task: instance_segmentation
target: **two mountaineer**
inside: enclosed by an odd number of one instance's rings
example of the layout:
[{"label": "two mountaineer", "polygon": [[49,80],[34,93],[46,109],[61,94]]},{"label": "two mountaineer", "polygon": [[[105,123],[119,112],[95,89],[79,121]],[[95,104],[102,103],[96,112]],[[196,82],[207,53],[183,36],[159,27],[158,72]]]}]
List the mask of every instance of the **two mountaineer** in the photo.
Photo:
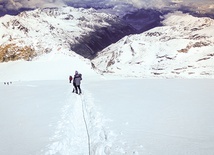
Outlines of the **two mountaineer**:
[{"label": "two mountaineer", "polygon": [[75,71],[75,74],[73,78],[71,77],[73,76],[69,76],[69,83],[70,81],[70,84],[73,79],[73,84],[74,88],[73,89],[73,93],[80,94],[82,93],[80,86],[82,78],[82,74],[78,73],[78,71]]}]

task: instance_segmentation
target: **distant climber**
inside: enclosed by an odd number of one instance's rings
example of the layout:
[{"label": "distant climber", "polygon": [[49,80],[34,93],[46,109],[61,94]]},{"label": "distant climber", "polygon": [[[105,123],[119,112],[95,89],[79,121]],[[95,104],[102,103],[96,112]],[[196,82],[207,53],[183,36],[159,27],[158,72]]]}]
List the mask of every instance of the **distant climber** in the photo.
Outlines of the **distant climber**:
[{"label": "distant climber", "polygon": [[77,94],[81,94],[82,92],[80,86],[82,78],[82,74],[78,73],[78,71],[75,71],[75,73],[73,81],[73,87],[74,85],[73,94],[75,92]]},{"label": "distant climber", "polygon": [[73,78],[71,77],[73,76],[69,76],[69,80],[70,84]]}]

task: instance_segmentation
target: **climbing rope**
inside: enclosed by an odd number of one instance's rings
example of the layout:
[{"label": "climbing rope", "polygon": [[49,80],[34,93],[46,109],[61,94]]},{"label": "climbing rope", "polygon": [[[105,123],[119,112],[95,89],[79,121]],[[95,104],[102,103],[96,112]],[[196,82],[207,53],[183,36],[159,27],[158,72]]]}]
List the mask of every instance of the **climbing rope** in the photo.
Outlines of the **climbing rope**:
[{"label": "climbing rope", "polygon": [[89,132],[88,127],[88,125],[86,121],[86,118],[85,114],[86,116],[84,104],[85,102],[82,96],[83,95],[80,96],[81,98],[82,103],[81,101],[82,105],[82,109],[83,117],[86,129],[87,133],[88,145],[88,149],[89,153],[88,151],[89,155],[91,155],[91,144]]}]

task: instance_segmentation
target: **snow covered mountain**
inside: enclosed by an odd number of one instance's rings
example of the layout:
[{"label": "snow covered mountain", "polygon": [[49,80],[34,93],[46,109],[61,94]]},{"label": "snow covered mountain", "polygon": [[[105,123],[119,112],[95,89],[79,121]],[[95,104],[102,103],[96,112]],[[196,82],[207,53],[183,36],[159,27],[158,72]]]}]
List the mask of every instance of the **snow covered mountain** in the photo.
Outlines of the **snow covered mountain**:
[{"label": "snow covered mountain", "polygon": [[[66,7],[61,8],[57,8],[35,9],[37,10],[23,12],[16,16],[11,16],[7,15],[0,18],[0,44],[1,48],[0,62],[5,62],[5,61],[21,59],[29,60],[44,53],[48,53],[52,51],[59,51],[62,49],[70,51],[72,50],[81,55],[88,58],[95,54],[98,50],[102,49],[108,45],[113,41],[115,42],[119,39],[128,34],[134,30],[125,23],[121,23],[117,17],[113,15],[105,13],[99,12],[93,9],[89,9]],[[102,36],[104,36],[102,30],[103,28],[107,34],[107,31],[111,37],[105,38],[104,37],[105,41],[99,42],[101,36],[97,35],[97,31],[101,32]],[[121,31],[115,33],[115,29],[119,29],[120,27]],[[95,34],[97,37],[92,38]],[[112,27],[114,28],[107,28]]]},{"label": "snow covered mountain", "polygon": [[199,18],[179,12],[169,14],[164,17],[166,19],[161,23],[165,26],[155,28],[140,34],[127,36],[116,43],[104,49],[92,62],[93,66],[102,73],[113,73],[119,75],[143,77],[165,77],[169,78],[180,77],[192,77],[213,78],[214,76],[214,20],[210,18]]},{"label": "snow covered mountain", "polygon": [[[112,73],[125,76],[150,77],[165,77],[169,78],[178,77],[200,77],[213,78],[214,74],[213,64],[214,54],[213,18],[200,18],[179,12],[166,15],[161,19],[161,14],[157,11],[149,11],[142,9],[132,14],[128,14],[123,17],[123,21],[117,16],[92,9],[88,9],[68,7],[62,8],[53,8],[39,9],[23,12],[16,16],[7,15],[0,18],[0,62],[5,62],[22,59],[30,61],[46,53],[64,53],[73,57],[80,55],[86,58],[94,58],[91,63],[93,67],[103,73]],[[128,35],[146,29],[150,30],[140,34],[132,35]],[[112,44],[124,36],[126,36],[116,43]],[[163,18],[162,24],[164,26],[160,26],[160,22]],[[98,54],[97,54],[101,49],[105,49]],[[89,64],[88,60],[82,60]],[[150,29],[152,27],[156,28]]]}]

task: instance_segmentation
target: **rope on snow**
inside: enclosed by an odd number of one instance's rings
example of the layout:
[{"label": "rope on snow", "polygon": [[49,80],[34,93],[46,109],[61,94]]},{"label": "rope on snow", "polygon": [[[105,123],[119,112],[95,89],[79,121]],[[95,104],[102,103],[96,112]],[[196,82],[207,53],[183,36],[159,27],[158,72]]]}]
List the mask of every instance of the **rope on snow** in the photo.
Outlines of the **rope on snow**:
[{"label": "rope on snow", "polygon": [[85,114],[86,116],[85,111],[86,108],[84,106],[85,101],[82,96],[81,94],[81,99],[82,103],[81,101],[82,105],[82,109],[83,117],[86,129],[87,133],[88,145],[88,149],[89,153],[88,151],[89,155],[91,155],[91,144],[89,132],[88,127],[88,125],[86,121],[86,117]]}]

